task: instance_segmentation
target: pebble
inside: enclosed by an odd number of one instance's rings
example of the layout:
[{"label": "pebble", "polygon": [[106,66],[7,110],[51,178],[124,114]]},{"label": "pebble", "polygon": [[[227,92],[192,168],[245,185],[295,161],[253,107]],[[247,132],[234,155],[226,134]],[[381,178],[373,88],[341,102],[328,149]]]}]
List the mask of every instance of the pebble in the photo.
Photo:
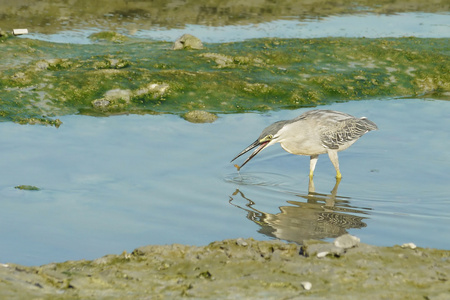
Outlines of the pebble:
[{"label": "pebble", "polygon": [[401,244],[401,248],[406,248],[415,249],[418,247],[413,243],[406,243],[402,245]]},{"label": "pebble", "polygon": [[340,256],[345,253],[344,249],[335,246],[335,245],[328,243],[314,243],[314,241],[311,243],[304,241],[304,245],[301,247],[300,254],[306,257],[310,257],[315,256],[319,258],[322,258],[328,255],[333,256]]},{"label": "pebble", "polygon": [[113,89],[108,91],[104,94],[104,98],[107,100],[123,100],[127,102],[127,103],[130,102],[131,96],[132,96],[132,92],[129,90],[117,89]]},{"label": "pebble", "polygon": [[158,99],[163,100],[169,91],[170,88],[169,84],[165,83],[151,83],[145,87],[138,90],[134,92],[134,96],[140,97],[147,96],[148,96],[154,99]]},{"label": "pebble", "polygon": [[302,287],[306,290],[310,290],[312,288],[312,284],[310,282],[306,281],[302,282],[301,283]]},{"label": "pebble", "polygon": [[105,108],[109,106],[110,103],[111,102],[103,98],[102,99],[98,99],[94,100],[91,102],[94,107],[99,108]]},{"label": "pebble", "polygon": [[317,255],[316,255],[318,258],[322,258],[328,255],[330,253],[328,251],[325,251],[317,253]]},{"label": "pebble", "polygon": [[248,244],[243,238],[239,238],[236,240],[236,244],[240,246],[244,246],[244,247],[248,246]]},{"label": "pebble", "polygon": [[347,249],[355,247],[360,243],[360,239],[358,237],[350,235],[351,234],[345,234],[341,236],[340,236],[334,240],[334,244],[335,246],[340,248]]},{"label": "pebble", "polygon": [[184,119],[192,123],[211,123],[215,121],[218,117],[214,114],[206,111],[196,110],[188,112],[187,113],[183,115]]},{"label": "pebble", "polygon": [[201,40],[194,36],[189,34],[185,34],[176,40],[172,48],[174,50],[190,49],[199,50],[204,48],[202,43]]}]

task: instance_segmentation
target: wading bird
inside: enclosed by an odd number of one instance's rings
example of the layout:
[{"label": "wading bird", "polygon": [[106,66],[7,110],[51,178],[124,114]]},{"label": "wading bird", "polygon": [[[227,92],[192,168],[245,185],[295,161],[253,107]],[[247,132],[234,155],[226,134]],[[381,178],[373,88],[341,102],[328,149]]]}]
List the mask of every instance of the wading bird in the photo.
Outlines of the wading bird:
[{"label": "wading bird", "polygon": [[310,156],[310,170],[309,177],[312,178],[319,155],[327,153],[336,170],[336,178],[340,179],[342,176],[339,169],[338,152],[346,149],[349,147],[367,132],[378,129],[377,125],[373,122],[364,117],[358,118],[345,113],[331,110],[313,110],[304,113],[294,119],[275,122],[263,130],[259,138],[236,156],[231,162],[256,147],[256,149],[244,162],[241,166],[235,165],[239,170],[249,161],[261,151],[267,147],[279,142],[282,148],[287,152],[298,155],[306,155]]}]

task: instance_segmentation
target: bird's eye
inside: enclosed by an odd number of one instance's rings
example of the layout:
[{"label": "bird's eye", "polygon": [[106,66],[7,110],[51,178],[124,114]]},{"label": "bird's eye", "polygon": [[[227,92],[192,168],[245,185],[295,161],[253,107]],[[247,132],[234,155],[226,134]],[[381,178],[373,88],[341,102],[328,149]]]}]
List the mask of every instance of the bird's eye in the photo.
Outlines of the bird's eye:
[{"label": "bird's eye", "polygon": [[260,142],[261,143],[271,141],[273,139],[273,135],[269,134],[271,135],[266,135],[264,138],[260,139],[259,143]]}]

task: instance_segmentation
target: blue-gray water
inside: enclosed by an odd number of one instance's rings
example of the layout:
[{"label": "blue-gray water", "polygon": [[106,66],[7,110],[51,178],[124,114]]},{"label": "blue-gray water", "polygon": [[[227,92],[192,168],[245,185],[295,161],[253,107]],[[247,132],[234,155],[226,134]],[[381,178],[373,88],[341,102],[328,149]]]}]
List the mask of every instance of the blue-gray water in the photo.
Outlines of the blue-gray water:
[{"label": "blue-gray water", "polygon": [[[320,156],[314,176],[315,192],[308,195],[309,157],[287,154],[278,144],[262,151],[238,173],[229,160],[258,137],[262,129],[274,121],[295,117],[308,109],[272,112],[265,114],[241,114],[223,115],[213,124],[193,124],[173,115],[135,115],[100,118],[81,116],[64,116],[61,128],[0,123],[1,146],[0,175],[0,261],[34,265],[57,261],[97,258],[106,254],[132,250],[142,245],[178,243],[204,245],[215,240],[243,237],[266,239],[277,237],[293,241],[311,237],[328,238],[345,231],[360,237],[362,242],[379,245],[389,245],[413,242],[422,247],[450,248],[450,151],[450,101],[423,99],[384,100],[380,99],[333,104],[319,108],[340,110],[358,116],[365,116],[378,124],[379,131],[369,132],[347,150],[340,153],[342,179],[335,196],[329,195],[335,184],[333,166],[326,155]],[[37,186],[41,191],[26,191],[13,188],[25,184]]]},{"label": "blue-gray water", "polygon": [[156,25],[150,28],[142,29],[138,22],[129,24],[126,28],[117,28],[111,23],[112,28],[94,28],[84,26],[50,35],[35,33],[30,27],[30,34],[23,37],[40,39],[53,42],[76,43],[92,43],[88,36],[93,33],[105,30],[115,30],[125,35],[155,40],[172,42],[185,33],[193,34],[206,43],[218,43],[242,41],[254,38],[265,38],[269,37],[286,38],[359,37],[371,38],[394,37],[405,37],[412,36],[420,38],[450,38],[450,13],[428,13],[412,12],[387,15],[369,14],[339,15],[301,21],[294,18],[289,18],[256,24],[242,25],[231,25],[218,27],[192,24],[184,24],[181,28],[169,29]]}]

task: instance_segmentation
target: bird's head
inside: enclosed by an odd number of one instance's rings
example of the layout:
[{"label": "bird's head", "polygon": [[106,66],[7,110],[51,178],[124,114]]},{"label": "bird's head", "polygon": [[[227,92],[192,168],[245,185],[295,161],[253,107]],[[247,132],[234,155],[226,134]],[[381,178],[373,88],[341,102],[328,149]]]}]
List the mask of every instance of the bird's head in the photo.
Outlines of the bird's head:
[{"label": "bird's head", "polygon": [[257,140],[250,145],[239,153],[236,157],[235,157],[230,161],[232,162],[239,157],[253,149],[256,148],[248,158],[244,162],[241,166],[235,165],[239,170],[241,168],[249,161],[260,152],[267,147],[279,142],[279,134],[280,130],[284,125],[286,121],[279,121],[265,128]]}]

